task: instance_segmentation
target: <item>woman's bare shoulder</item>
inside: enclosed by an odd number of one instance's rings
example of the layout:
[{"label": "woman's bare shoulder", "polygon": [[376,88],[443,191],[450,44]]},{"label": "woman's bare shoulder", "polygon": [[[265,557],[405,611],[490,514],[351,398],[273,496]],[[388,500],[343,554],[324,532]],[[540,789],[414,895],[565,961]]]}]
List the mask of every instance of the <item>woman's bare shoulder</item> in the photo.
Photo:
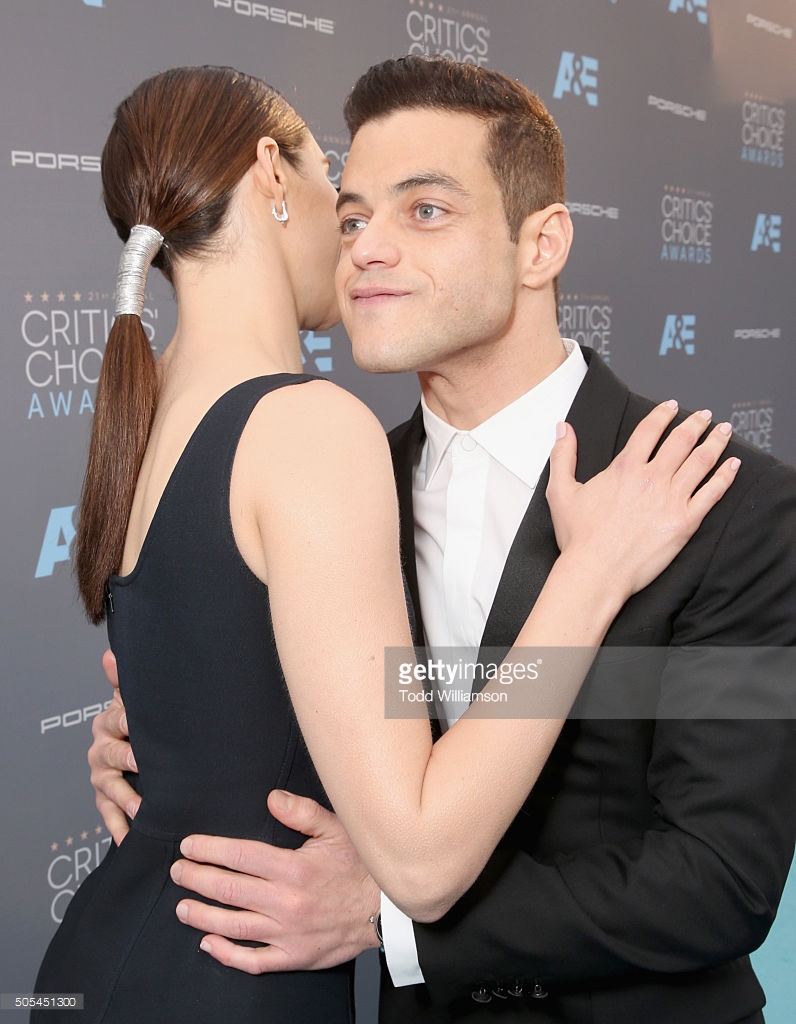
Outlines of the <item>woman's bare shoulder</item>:
[{"label": "woman's bare shoulder", "polygon": [[313,380],[271,392],[258,403],[242,435],[236,461],[247,482],[247,489],[252,488],[261,495],[278,492],[292,493],[302,479],[301,489],[304,500],[309,500],[312,491],[327,492],[339,489],[342,480],[350,494],[368,479],[394,490],[388,444],[384,430],[377,417],[359,398],[328,380]]}]

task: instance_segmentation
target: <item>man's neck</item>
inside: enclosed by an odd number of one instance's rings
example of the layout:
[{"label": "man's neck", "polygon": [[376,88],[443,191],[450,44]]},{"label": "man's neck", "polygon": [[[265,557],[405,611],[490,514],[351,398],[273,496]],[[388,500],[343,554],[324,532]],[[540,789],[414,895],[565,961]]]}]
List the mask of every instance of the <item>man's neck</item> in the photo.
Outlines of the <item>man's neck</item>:
[{"label": "man's neck", "polygon": [[567,352],[557,331],[549,336],[528,339],[521,349],[512,351],[504,349],[494,353],[489,360],[469,359],[467,353],[461,353],[437,370],[417,373],[426,404],[435,414],[460,430],[472,430],[529,391],[556,370],[567,359]]}]

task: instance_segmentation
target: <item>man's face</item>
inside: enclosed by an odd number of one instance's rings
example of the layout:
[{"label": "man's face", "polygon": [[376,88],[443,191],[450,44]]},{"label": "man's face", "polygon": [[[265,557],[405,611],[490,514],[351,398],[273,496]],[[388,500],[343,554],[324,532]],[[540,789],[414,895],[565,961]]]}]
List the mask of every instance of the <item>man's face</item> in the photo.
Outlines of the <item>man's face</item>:
[{"label": "man's face", "polygon": [[339,305],[358,365],[373,372],[428,371],[447,374],[471,365],[486,365],[512,326],[519,288],[517,249],[510,239],[499,188],[484,158],[486,126],[470,114],[415,109],[398,112],[363,126],[355,136],[342,177],[338,208],[343,241],[336,277]]}]

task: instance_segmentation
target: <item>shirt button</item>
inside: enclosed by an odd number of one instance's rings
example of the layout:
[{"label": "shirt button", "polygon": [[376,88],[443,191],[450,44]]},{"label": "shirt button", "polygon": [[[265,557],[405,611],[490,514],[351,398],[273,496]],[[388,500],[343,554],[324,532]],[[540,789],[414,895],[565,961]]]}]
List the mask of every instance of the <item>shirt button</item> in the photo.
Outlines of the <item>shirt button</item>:
[{"label": "shirt button", "polygon": [[477,442],[470,434],[461,434],[461,446],[462,450],[469,453],[474,451],[478,446]]}]

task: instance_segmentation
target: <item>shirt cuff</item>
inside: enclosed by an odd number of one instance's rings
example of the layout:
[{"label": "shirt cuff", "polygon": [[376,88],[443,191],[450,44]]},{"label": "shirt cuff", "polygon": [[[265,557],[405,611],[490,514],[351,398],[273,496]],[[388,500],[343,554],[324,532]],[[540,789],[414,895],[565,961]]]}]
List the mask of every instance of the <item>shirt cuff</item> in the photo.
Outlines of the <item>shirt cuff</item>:
[{"label": "shirt cuff", "polygon": [[381,927],[386,960],[389,973],[394,986],[399,987],[424,983],[424,978],[420,967],[412,920],[400,910],[382,892],[381,897]]}]

